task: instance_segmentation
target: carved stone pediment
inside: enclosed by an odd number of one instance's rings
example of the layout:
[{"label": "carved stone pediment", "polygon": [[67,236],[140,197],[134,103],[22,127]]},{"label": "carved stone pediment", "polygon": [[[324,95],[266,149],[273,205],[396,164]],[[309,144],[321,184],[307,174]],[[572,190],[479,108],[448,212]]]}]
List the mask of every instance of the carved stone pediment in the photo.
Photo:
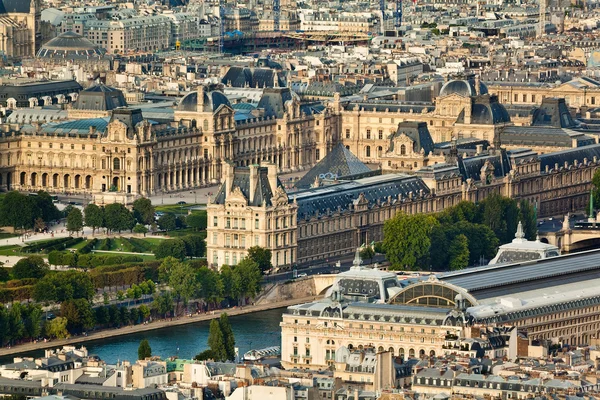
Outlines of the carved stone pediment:
[{"label": "carved stone pediment", "polygon": [[287,205],[289,201],[288,197],[285,191],[282,187],[277,187],[273,193],[271,201],[272,203],[275,207]]},{"label": "carved stone pediment", "polygon": [[237,187],[237,186],[232,189],[227,198],[228,203],[229,202],[236,202],[240,203],[247,204],[247,200],[245,196],[239,187]]}]

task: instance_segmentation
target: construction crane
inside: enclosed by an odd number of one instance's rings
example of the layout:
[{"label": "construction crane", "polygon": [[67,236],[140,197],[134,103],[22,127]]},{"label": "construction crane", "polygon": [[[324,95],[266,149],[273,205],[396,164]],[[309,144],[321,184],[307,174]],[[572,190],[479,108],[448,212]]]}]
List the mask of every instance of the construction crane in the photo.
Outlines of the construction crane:
[{"label": "construction crane", "polygon": [[224,50],[224,46],[225,26],[225,0],[219,0],[219,21],[220,25],[219,42],[219,54],[223,54]]},{"label": "construction crane", "polygon": [[[394,14],[394,26],[396,29],[401,28],[403,11],[402,6],[402,0],[395,0],[396,4],[396,10]],[[379,0],[380,9],[382,16],[381,25],[381,29],[383,35],[385,32],[385,23],[387,19],[386,10],[386,0]]]},{"label": "construction crane", "polygon": [[274,27],[274,31],[276,32],[280,31],[280,0],[273,0],[273,9]]}]

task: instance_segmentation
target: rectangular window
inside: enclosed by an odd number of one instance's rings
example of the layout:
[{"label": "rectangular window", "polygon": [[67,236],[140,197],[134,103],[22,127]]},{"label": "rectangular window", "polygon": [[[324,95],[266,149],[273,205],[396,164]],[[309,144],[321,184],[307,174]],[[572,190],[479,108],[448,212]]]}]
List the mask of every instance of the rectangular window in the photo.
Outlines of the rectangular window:
[{"label": "rectangular window", "polygon": [[226,228],[231,228],[231,219],[232,218],[228,217],[226,219]]},{"label": "rectangular window", "polygon": [[255,219],[255,229],[259,229],[259,219]]},{"label": "rectangular window", "polygon": [[218,226],[218,218],[219,217],[215,216],[213,218],[213,226],[216,227]]},{"label": "rectangular window", "polygon": [[255,246],[259,246],[259,236],[257,235],[255,236],[254,237],[254,244]]},{"label": "rectangular window", "polygon": [[216,245],[218,241],[218,235],[217,233],[213,233],[213,244],[215,244]]},{"label": "rectangular window", "polygon": [[366,137],[367,139],[371,139],[371,131],[372,130],[368,129],[366,131]]},{"label": "rectangular window", "polygon": [[241,246],[242,248],[246,248],[246,239],[245,235],[242,235],[241,238]]},{"label": "rectangular window", "polygon": [[241,229],[246,229],[246,226],[245,219],[242,219],[240,220],[241,224]]},{"label": "rectangular window", "polygon": [[383,130],[379,130],[378,133],[378,139],[381,139],[379,140],[383,139]]},{"label": "rectangular window", "polygon": [[350,129],[346,129],[346,139],[350,139]]}]

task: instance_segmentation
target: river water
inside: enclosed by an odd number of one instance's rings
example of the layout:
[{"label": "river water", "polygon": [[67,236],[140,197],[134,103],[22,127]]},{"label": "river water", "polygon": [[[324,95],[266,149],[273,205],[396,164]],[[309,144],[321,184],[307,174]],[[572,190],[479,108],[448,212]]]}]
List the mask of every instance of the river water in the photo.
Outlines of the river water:
[{"label": "river water", "polygon": [[[125,360],[133,362],[137,359],[137,350],[141,339],[148,339],[154,355],[164,357],[177,356],[188,360],[207,348],[208,333],[210,321],[203,321],[195,323],[116,337],[79,344],[77,346],[85,345],[90,354],[98,355],[101,359],[110,364]],[[229,317],[235,337],[236,345],[241,355],[251,349],[258,349],[270,346],[281,346],[281,335],[279,323],[285,308],[271,310]],[[29,356],[43,356],[43,350],[30,354],[23,354]],[[13,361],[11,358],[0,360],[0,364]]]}]

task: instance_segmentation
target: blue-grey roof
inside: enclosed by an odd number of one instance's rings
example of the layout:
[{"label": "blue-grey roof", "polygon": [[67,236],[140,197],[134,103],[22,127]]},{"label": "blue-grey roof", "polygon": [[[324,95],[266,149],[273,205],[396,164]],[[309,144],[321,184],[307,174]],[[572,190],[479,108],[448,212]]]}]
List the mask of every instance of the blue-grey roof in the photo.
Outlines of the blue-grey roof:
[{"label": "blue-grey roof", "polygon": [[109,87],[103,84],[98,84],[80,92],[78,97],[73,106],[74,109],[81,110],[108,111],[113,110],[119,107],[126,107],[127,105],[124,95],[119,89]]},{"label": "blue-grey roof", "polygon": [[[248,167],[235,167],[233,179],[230,188],[226,188],[226,182],[221,185],[213,201],[216,204],[224,204],[226,199],[228,189],[234,189],[238,187],[248,201],[248,205],[253,206],[261,206],[263,202],[267,205],[271,205],[271,200],[274,188],[271,188],[268,176],[268,169],[265,167],[252,166]],[[251,183],[250,176],[250,168],[257,168],[257,177],[256,182]],[[255,184],[253,199],[250,195],[250,188],[251,184]],[[277,182],[277,186],[284,187],[278,179]]]},{"label": "blue-grey roof", "polygon": [[583,164],[585,157],[591,162],[595,157],[600,161],[600,144],[595,144],[586,146],[569,149],[561,151],[543,154],[539,155],[541,171],[545,171],[547,165],[550,170],[555,168],[555,164],[558,164],[558,168],[564,167],[565,160],[571,166],[575,160]]},{"label": "blue-grey roof", "polygon": [[30,13],[30,4],[31,4],[29,0],[0,0],[0,14],[9,13]]},{"label": "blue-grey roof", "polygon": [[[485,95],[476,97],[471,110],[471,124],[480,125],[492,125],[506,123],[510,122],[510,116],[506,109],[499,103],[496,96]],[[465,123],[465,111],[463,108],[457,119],[457,123]]]},{"label": "blue-grey roof", "polygon": [[281,119],[285,111],[285,107],[286,103],[294,98],[298,99],[298,96],[287,87],[282,88],[268,88],[264,89],[262,96],[258,104],[257,108],[264,109],[264,115],[268,117],[274,116]]},{"label": "blue-grey roof", "polygon": [[583,281],[587,279],[597,278],[600,271],[600,250],[555,257],[545,259],[514,264],[473,268],[461,271],[448,273],[440,275],[439,279],[458,286],[465,289],[478,300],[500,296],[509,296],[510,294],[575,282]]},{"label": "blue-grey roof", "polygon": [[[456,94],[467,97],[471,97],[477,95],[476,87],[474,79],[464,80],[452,80],[444,84],[440,92],[439,96],[446,96],[452,94]],[[481,82],[480,85],[480,94],[487,94],[488,92],[487,86]]]},{"label": "blue-grey roof", "polygon": [[475,181],[480,181],[481,177],[481,170],[488,161],[494,167],[493,175],[496,177],[502,177],[509,173],[510,169],[510,164],[506,152],[502,151],[497,153],[477,155],[473,157],[462,159],[464,158],[459,158],[458,165],[460,172],[464,180],[471,178]]},{"label": "blue-grey roof", "polygon": [[[397,131],[393,134],[391,138],[404,134],[413,140],[415,146],[414,151],[419,152],[423,150],[425,154],[428,154],[434,150],[434,144],[428,129],[426,122],[418,122],[407,121],[399,123]],[[389,151],[394,152],[394,143],[393,140]]]},{"label": "blue-grey roof", "polygon": [[371,173],[372,171],[349,150],[341,143],[336,146],[295,184],[296,187],[306,189],[312,185],[317,177],[321,179],[342,179],[363,174]]},{"label": "blue-grey roof", "polygon": [[558,128],[572,128],[576,125],[566,105],[564,98],[544,98],[540,107],[535,110],[534,113],[532,125],[535,126],[550,126]]},{"label": "blue-grey roof", "polygon": [[110,118],[106,117],[104,118],[99,118],[76,120],[64,122],[50,123],[43,126],[42,131],[46,133],[50,133],[59,135],[62,134],[90,134],[90,128],[94,128],[99,134],[105,132],[107,126]]},{"label": "blue-grey roof", "polygon": [[210,91],[206,89],[204,91],[204,103],[203,110],[197,110],[198,91],[192,91],[183,97],[177,107],[177,110],[182,111],[195,112],[199,111],[202,112],[215,112],[221,105],[232,106],[226,96],[221,92],[216,90]]},{"label": "blue-grey roof", "polygon": [[[429,194],[429,189],[420,178],[403,174],[387,174],[354,180],[338,184],[320,187],[298,192],[293,195],[298,203],[298,219],[309,218],[317,213],[324,214],[328,211],[334,212],[338,210],[347,211],[353,202],[362,194],[371,206],[378,202],[395,201],[405,201],[411,192],[416,196],[421,192],[425,195]],[[399,200],[400,195],[403,200]]]},{"label": "blue-grey roof", "polygon": [[221,81],[223,84],[235,87],[243,87],[260,88],[267,87],[271,88],[275,86],[274,83],[276,78],[278,81],[278,86],[285,86],[285,82],[279,77],[276,71],[268,68],[252,68],[232,66],[227,72]]}]

